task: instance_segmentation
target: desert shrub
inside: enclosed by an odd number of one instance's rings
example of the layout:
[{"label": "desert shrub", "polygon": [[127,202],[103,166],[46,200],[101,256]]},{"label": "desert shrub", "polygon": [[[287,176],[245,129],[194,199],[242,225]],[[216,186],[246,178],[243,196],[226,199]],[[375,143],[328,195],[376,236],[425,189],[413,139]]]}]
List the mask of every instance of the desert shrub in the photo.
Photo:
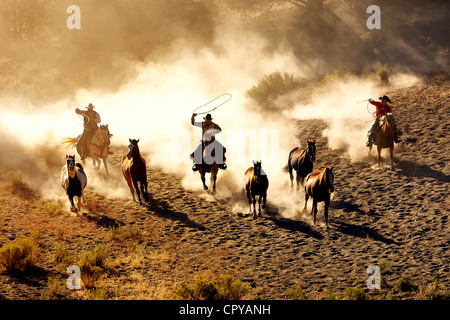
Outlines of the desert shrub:
[{"label": "desert shrub", "polygon": [[61,212],[57,203],[52,202],[48,202],[43,205],[43,208],[47,213],[52,214],[57,214],[61,213]]},{"label": "desert shrub", "polygon": [[63,295],[66,287],[66,283],[65,280],[60,280],[53,278],[49,277],[51,278],[48,278],[48,285],[50,293],[51,296],[54,297],[59,295]]},{"label": "desert shrub", "polygon": [[340,300],[339,295],[338,297],[335,293],[332,293],[328,294],[325,298],[325,300]]},{"label": "desert shrub", "polygon": [[98,288],[94,288],[87,291],[87,299],[90,300],[106,300],[110,297],[109,296],[108,292],[102,289]]},{"label": "desert shrub", "polygon": [[88,264],[92,266],[103,267],[108,256],[109,256],[110,250],[108,246],[102,244],[98,244],[92,250],[88,251],[83,251],[81,254],[80,263],[83,264]]},{"label": "desert shrub", "polygon": [[65,234],[66,234],[66,229],[65,229],[61,227],[57,227],[55,232],[57,239],[61,240],[63,239]]},{"label": "desert shrub", "polygon": [[420,288],[420,290],[417,298],[421,300],[446,300],[450,299],[450,292],[447,288],[447,290],[443,290],[440,285],[438,281],[437,276],[434,276],[432,283],[428,284],[425,288]]},{"label": "desert shrub", "polygon": [[405,292],[414,290],[416,287],[413,282],[414,282],[414,280],[412,276],[408,274],[405,274],[399,279],[397,284],[400,291]]},{"label": "desert shrub", "polygon": [[377,74],[381,83],[384,84],[389,84],[390,76],[390,74],[388,70],[384,68],[383,68],[379,70],[378,69]]},{"label": "desert shrub", "polygon": [[382,293],[384,294],[380,294],[378,297],[379,300],[398,300],[398,297],[395,295],[390,294],[386,293]]},{"label": "desert shrub", "polygon": [[349,71],[343,68],[341,68],[329,73],[328,73],[322,78],[321,83],[325,85],[327,85],[336,81],[345,81],[351,79],[354,75]]},{"label": "desert shrub", "polygon": [[349,300],[365,300],[366,298],[365,290],[364,289],[356,288],[348,287],[350,288],[345,289],[344,294],[345,297]]},{"label": "desert shrub", "polygon": [[292,288],[289,289],[288,293],[289,297],[293,300],[308,300],[308,295],[306,289],[304,289],[299,285],[297,285]]},{"label": "desert shrub", "polygon": [[74,258],[71,254],[68,249],[65,248],[64,244],[58,244],[55,251],[54,257],[55,261],[62,265],[63,269],[64,268],[74,263]]},{"label": "desert shrub", "polygon": [[268,107],[274,100],[283,95],[303,87],[306,81],[296,77],[293,74],[277,72],[275,72],[265,76],[259,83],[246,91],[246,96],[252,99],[257,102],[261,106]]},{"label": "desert shrub", "polygon": [[200,278],[194,279],[193,284],[189,284],[185,281],[180,282],[175,288],[173,292],[175,295],[183,299],[198,300],[237,300],[241,299],[250,292],[250,287],[243,285],[239,280],[233,280],[233,276],[225,275],[220,283],[215,283],[207,279],[202,279]]},{"label": "desert shrub", "polygon": [[83,283],[86,288],[96,288],[98,281],[103,274],[103,268],[105,264],[106,260],[109,255],[110,251],[108,245],[98,244],[92,250],[88,251],[83,251],[80,255],[80,260],[77,265],[79,266],[81,275],[80,276]]},{"label": "desert shrub", "polygon": [[224,275],[222,282],[219,286],[218,291],[219,296],[221,300],[238,300],[240,299],[250,292],[250,287],[244,285],[238,280],[233,280],[233,277],[230,275]]},{"label": "desert shrub", "polygon": [[36,240],[33,237],[29,236],[21,239],[12,243],[8,244],[4,246],[0,249],[0,262],[9,272],[20,271],[24,271],[28,267],[33,266],[40,252],[39,246]]},{"label": "desert shrub", "polygon": [[10,184],[11,194],[19,197],[25,199],[30,199],[37,198],[38,194],[37,193],[32,187],[27,179],[24,178],[17,174],[13,174],[10,181],[11,185]]}]

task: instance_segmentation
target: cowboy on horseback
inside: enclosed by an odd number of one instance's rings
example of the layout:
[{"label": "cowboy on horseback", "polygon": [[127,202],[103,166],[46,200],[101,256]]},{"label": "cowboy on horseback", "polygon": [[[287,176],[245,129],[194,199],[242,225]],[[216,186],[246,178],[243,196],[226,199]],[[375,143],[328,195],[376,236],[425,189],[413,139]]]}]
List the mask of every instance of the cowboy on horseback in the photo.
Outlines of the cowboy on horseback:
[{"label": "cowboy on horseback", "polygon": [[384,96],[379,98],[381,102],[371,99],[367,100],[373,105],[376,106],[376,118],[371,128],[368,133],[368,140],[366,144],[367,147],[371,147],[374,142],[374,137],[375,133],[379,128],[380,119],[382,115],[386,113],[391,114],[391,118],[393,119],[394,139],[394,143],[399,143],[403,140],[399,137],[400,133],[397,127],[395,119],[392,115],[392,111],[391,107],[387,104],[392,102],[391,101],[388,96],[384,95]]},{"label": "cowboy on horseback", "polygon": [[89,155],[89,144],[94,134],[98,129],[98,125],[101,121],[100,114],[93,110],[95,107],[90,103],[86,109],[88,110],[81,110],[76,108],[75,112],[83,117],[84,122],[83,125],[84,129],[82,134],[79,139],[76,145],[81,154],[80,153],[81,160],[85,160]]},{"label": "cowboy on horseback", "polygon": [[[199,144],[195,150],[190,156],[194,161],[194,164],[192,168],[194,172],[198,170],[202,164],[203,155],[203,151],[208,144],[210,143],[214,143],[214,150],[217,150],[217,148],[221,148],[222,152],[217,152],[223,155],[223,160],[219,159],[217,163],[220,169],[226,170],[227,166],[225,163],[226,159],[224,155],[225,149],[219,142],[215,140],[215,134],[221,132],[221,127],[212,121],[213,119],[209,113],[202,119],[206,120],[202,122],[195,122],[196,113],[193,113],[191,119],[191,125],[203,128],[202,129],[202,140]],[[209,143],[204,143],[208,141]]]}]

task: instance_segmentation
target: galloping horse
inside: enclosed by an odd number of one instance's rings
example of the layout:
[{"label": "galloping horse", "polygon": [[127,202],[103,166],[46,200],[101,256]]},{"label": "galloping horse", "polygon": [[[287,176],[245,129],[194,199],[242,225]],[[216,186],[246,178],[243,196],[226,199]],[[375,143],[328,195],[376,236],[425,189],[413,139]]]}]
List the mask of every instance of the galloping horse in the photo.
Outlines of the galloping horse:
[{"label": "galloping horse", "polygon": [[316,221],[317,207],[317,203],[324,201],[325,203],[325,209],[324,213],[326,222],[326,226],[328,229],[328,209],[330,202],[330,196],[334,191],[334,182],[333,167],[326,166],[322,171],[316,170],[312,171],[306,178],[305,189],[305,203],[304,210],[306,210],[307,202],[309,197],[313,198],[313,204],[311,213],[314,215],[313,224],[314,226]]},{"label": "galloping horse", "polygon": [[[122,172],[126,180],[131,192],[134,202],[135,200],[134,190],[135,188],[140,206],[142,203],[140,193],[142,191],[145,201],[148,202],[149,200],[148,195],[147,184],[146,161],[140,154],[138,143],[140,139],[137,140],[133,139],[134,140],[129,139],[130,143],[128,152],[122,159]],[[138,183],[140,181],[141,190],[139,190]]]},{"label": "galloping horse", "polygon": [[[75,155],[65,155],[66,163],[63,167],[61,171],[61,182],[62,186],[65,190],[71,204],[71,211],[76,212],[81,211],[81,202],[86,205],[86,201],[83,194],[83,191],[87,184],[87,178],[84,172],[83,167],[80,163],[75,163]],[[78,197],[77,203],[77,207],[75,207],[73,199],[75,196]]]},{"label": "galloping horse", "polygon": [[[391,114],[384,113],[380,118],[380,123],[379,127],[374,134],[374,143],[377,147],[378,157],[378,167],[382,166],[381,165],[381,150],[384,148],[390,148],[391,171],[394,167],[393,162],[394,157],[393,153],[394,149],[394,141],[393,118]],[[372,146],[370,146],[368,155],[370,156],[370,153],[372,149]]]},{"label": "galloping horse", "polygon": [[[93,165],[96,169],[100,168],[101,163],[100,159],[102,159],[104,164],[107,175],[109,174],[108,171],[107,159],[109,152],[110,140],[113,135],[109,132],[108,125],[100,125],[99,129],[97,129],[88,145],[88,156],[92,157],[93,161]],[[76,146],[78,154],[80,154],[77,143],[81,135],[76,136],[78,137],[72,138],[65,138],[60,142],[67,144],[72,148]]]},{"label": "galloping horse", "polygon": [[[220,168],[220,164],[224,162],[223,161],[226,152],[226,148],[221,145],[217,140],[216,142],[214,135],[204,140],[204,149],[202,155],[202,164],[200,165],[198,170],[200,174],[203,185],[203,190],[209,190],[205,182],[206,181],[205,174],[210,172],[210,180],[212,187],[211,195],[216,195],[216,183],[218,172]],[[216,158],[216,152],[218,153]]]},{"label": "galloping horse", "polygon": [[252,218],[255,219],[257,218],[256,211],[256,196],[259,195],[258,203],[259,205],[258,217],[261,217],[261,200],[263,201],[262,208],[263,210],[265,207],[267,195],[267,191],[269,184],[267,176],[263,171],[261,165],[261,161],[253,162],[254,166],[247,169],[245,173],[244,183],[244,187],[246,191],[249,207],[250,205],[250,212],[252,212],[251,205],[253,201],[253,211]]},{"label": "galloping horse", "polygon": [[291,191],[293,187],[293,175],[292,170],[296,170],[296,175],[297,191],[300,189],[299,185],[301,181],[302,185],[305,178],[313,169],[313,163],[315,160],[316,149],[315,144],[315,140],[307,140],[307,147],[303,149],[296,147],[290,151],[288,161],[288,169],[290,177],[291,185]]}]

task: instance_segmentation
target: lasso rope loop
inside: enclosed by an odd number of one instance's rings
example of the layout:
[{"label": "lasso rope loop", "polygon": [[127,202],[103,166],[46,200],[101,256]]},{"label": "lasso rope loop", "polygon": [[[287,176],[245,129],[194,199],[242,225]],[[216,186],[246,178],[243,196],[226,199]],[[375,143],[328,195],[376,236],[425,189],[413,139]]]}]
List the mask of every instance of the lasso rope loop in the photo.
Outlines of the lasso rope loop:
[{"label": "lasso rope loop", "polygon": [[[82,114],[80,114],[76,113],[75,111],[75,114],[77,114],[78,118],[82,120],[83,120],[83,124],[82,124],[84,128],[84,129],[89,130],[89,128],[87,128],[87,126],[91,120],[89,116]],[[87,118],[87,122],[85,125],[84,122],[84,118]],[[72,119],[74,120],[74,110],[72,113]]]},{"label": "lasso rope loop", "polygon": [[[367,102],[366,105],[366,109],[368,113],[372,115],[373,118],[376,118],[376,111],[372,112],[369,109],[369,99],[365,99],[363,100],[358,100],[357,103],[359,104],[363,104],[361,103]],[[373,120],[369,120],[369,121],[364,122],[367,123]]]},{"label": "lasso rope loop", "polygon": [[193,110],[193,113],[195,113],[195,111],[201,108],[206,106],[211,103],[219,99],[224,96],[229,96],[229,98],[225,101],[215,107],[214,108],[204,112],[198,113],[196,114],[199,115],[211,112],[215,110],[224,104],[231,100],[232,96],[230,93],[225,93],[221,95],[202,105]]}]

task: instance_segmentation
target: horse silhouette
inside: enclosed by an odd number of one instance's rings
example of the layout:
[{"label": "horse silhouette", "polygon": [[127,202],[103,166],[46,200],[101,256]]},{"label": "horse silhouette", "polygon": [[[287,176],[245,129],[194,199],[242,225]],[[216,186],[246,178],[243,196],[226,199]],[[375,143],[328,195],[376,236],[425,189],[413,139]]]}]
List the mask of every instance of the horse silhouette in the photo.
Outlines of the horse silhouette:
[{"label": "horse silhouette", "polygon": [[305,178],[313,169],[313,162],[315,161],[316,149],[315,144],[315,140],[307,140],[307,147],[303,149],[296,147],[290,151],[289,155],[287,168],[290,176],[291,186],[291,191],[293,187],[293,170],[297,171],[296,172],[296,176],[297,192],[300,187],[300,182],[302,185]]},{"label": "horse silhouette", "polygon": [[[134,201],[135,201],[135,189],[137,195],[139,204],[142,204],[140,193],[142,192],[145,201],[148,202],[149,200],[147,187],[148,187],[147,179],[146,164],[145,159],[141,156],[139,148],[138,143],[140,139],[136,140],[129,139],[130,143],[128,147],[128,153],[122,157],[122,172],[126,180],[128,185]],[[140,184],[140,190],[138,185],[138,181]]]},{"label": "horse silhouette", "polygon": [[[68,196],[71,206],[71,212],[77,212],[81,211],[81,203],[86,204],[86,201],[83,192],[87,184],[87,178],[82,165],[79,163],[75,162],[75,155],[65,155],[66,163],[63,167],[61,171],[61,183],[63,188]],[[73,198],[76,196],[78,198],[77,203],[77,207],[75,207]]]},{"label": "horse silhouette", "polygon": [[[253,203],[253,211],[252,218],[255,219],[261,216],[261,199],[263,203],[262,208],[263,210],[265,207],[267,195],[267,191],[269,183],[267,176],[262,169],[261,161],[253,162],[254,166],[247,169],[245,173],[244,186],[248,200],[248,203],[250,207],[250,212],[252,212],[251,204]],[[258,215],[256,213],[256,196],[259,196],[258,203],[259,206]]]}]

